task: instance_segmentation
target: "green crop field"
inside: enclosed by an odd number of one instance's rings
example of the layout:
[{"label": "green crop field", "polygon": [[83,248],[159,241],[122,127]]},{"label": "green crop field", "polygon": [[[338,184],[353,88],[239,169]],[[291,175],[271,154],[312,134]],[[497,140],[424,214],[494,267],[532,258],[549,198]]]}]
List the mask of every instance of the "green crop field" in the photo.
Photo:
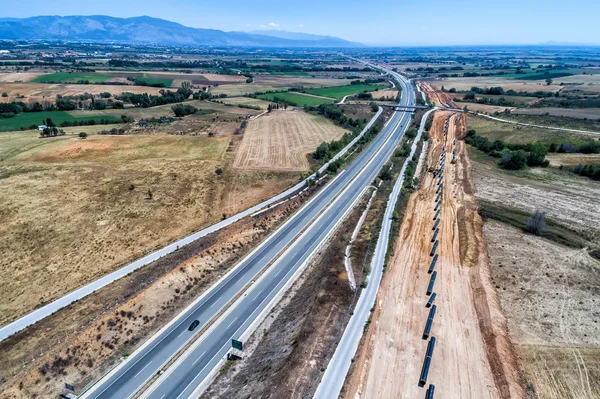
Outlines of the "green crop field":
[{"label": "green crop field", "polygon": [[383,90],[388,87],[383,85],[367,84],[356,84],[358,85],[353,85],[337,86],[320,88],[310,89],[305,91],[311,94],[335,98],[342,98],[347,95],[357,94],[364,91],[368,91]]},{"label": "green crop field", "polygon": [[112,123],[117,123],[121,121],[114,116],[102,115],[94,115],[75,117],[63,111],[45,111],[43,112],[36,112],[22,113],[14,117],[0,119],[0,131],[10,131],[19,130],[23,128],[28,128],[33,125],[42,125],[45,118],[51,118],[54,123],[58,126],[65,121],[69,122],[94,120],[99,121],[103,119]]},{"label": "green crop field", "polygon": [[58,72],[60,73],[53,73],[41,75],[31,80],[30,82],[35,83],[76,83],[80,81],[87,81],[91,83],[95,83],[104,82],[111,78],[108,76],[92,74],[68,73]]},{"label": "green crop field", "polygon": [[274,102],[276,97],[287,102],[292,105],[303,106],[312,106],[329,103],[333,103],[333,99],[319,98],[291,92],[284,92],[280,93],[273,93],[263,94],[256,97]]},{"label": "green crop field", "polygon": [[147,85],[149,86],[162,84],[165,87],[171,87],[172,83],[173,83],[173,79],[165,78],[158,78],[138,77],[140,78],[136,78],[136,84],[141,85]]},{"label": "green crop field", "polygon": [[519,77],[515,77],[515,79],[524,80],[544,80],[549,78],[551,79],[555,79],[574,75],[573,73],[569,72],[552,72],[544,73],[546,72],[542,73],[538,73],[525,75],[516,75]]}]

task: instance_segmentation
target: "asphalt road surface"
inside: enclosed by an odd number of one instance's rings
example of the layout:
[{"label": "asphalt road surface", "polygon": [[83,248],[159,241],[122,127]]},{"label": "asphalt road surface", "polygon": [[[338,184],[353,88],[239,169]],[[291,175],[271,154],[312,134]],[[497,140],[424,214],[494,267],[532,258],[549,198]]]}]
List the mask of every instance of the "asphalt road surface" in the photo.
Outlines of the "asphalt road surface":
[{"label": "asphalt road surface", "polygon": [[[127,398],[133,394],[161,369],[163,365],[185,345],[204,326],[218,315],[223,308],[237,296],[248,283],[254,280],[266,266],[273,264],[251,287],[200,339],[164,376],[158,379],[147,393],[150,398],[185,398],[190,396],[222,360],[230,348],[232,338],[238,338],[259,316],[261,312],[297,272],[373,180],[395,149],[411,120],[410,113],[396,112],[386,126],[367,148],[362,151],[354,161],[308,203],[211,289],[145,345],[84,395],[85,398]],[[414,93],[408,82],[402,78],[402,93],[400,103],[406,105],[414,105]],[[193,333],[187,330],[193,320],[199,320],[200,324]]]}]

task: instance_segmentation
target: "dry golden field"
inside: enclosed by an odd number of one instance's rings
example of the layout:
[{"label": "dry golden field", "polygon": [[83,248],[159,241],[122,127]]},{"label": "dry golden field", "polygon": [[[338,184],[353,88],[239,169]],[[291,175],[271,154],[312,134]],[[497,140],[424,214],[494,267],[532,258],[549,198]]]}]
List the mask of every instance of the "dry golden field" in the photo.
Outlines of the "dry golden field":
[{"label": "dry golden field", "polygon": [[0,82],[27,82],[33,79],[42,74],[43,73],[37,72],[10,72],[6,73],[0,73]]},{"label": "dry golden field", "polygon": [[245,131],[243,140],[234,162],[236,168],[247,170],[303,171],[309,168],[307,154],[315,150],[318,145],[325,141],[338,140],[346,131],[323,118],[294,109],[285,111],[275,111],[250,121]]},{"label": "dry golden field", "polygon": [[[50,139],[38,139],[38,132],[15,132],[0,134],[0,178],[3,188],[0,192],[0,234],[3,238],[0,248],[0,291],[5,299],[0,306],[0,325],[5,323],[98,277],[156,248],[220,219],[222,214],[238,212],[281,191],[297,180],[298,174],[265,173],[230,168],[240,138],[229,135],[219,135],[215,137],[159,134],[143,134],[124,136],[90,136],[85,141],[71,135]],[[215,174],[216,168],[223,168],[222,177]]]},{"label": "dry golden field", "polygon": [[57,94],[68,96],[80,95],[85,93],[98,94],[105,92],[109,92],[114,95],[118,95],[126,91],[139,94],[147,93],[157,95],[161,89],[152,87],[127,85],[102,85],[90,84],[86,85],[78,84],[55,84],[33,83],[12,83],[0,82],[0,92],[5,92],[11,97],[22,96],[39,101],[42,99],[46,101],[54,101]]},{"label": "dry golden field", "polygon": [[386,89],[384,90],[380,90],[371,92],[372,95],[374,99],[380,99],[388,97],[395,98],[398,94],[398,90],[396,89]]}]

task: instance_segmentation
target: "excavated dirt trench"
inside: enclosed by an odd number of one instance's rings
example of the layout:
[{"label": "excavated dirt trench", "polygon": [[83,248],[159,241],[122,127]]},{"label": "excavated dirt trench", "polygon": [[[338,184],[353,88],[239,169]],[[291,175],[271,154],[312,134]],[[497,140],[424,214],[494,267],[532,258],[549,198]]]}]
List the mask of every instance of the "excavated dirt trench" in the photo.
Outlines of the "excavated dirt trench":
[{"label": "excavated dirt trench", "polygon": [[[436,385],[436,397],[457,398],[515,398],[524,397],[514,356],[506,331],[506,322],[501,312],[496,294],[489,280],[489,268],[485,243],[482,237],[481,220],[477,213],[469,162],[465,144],[458,139],[465,129],[464,117],[457,113],[450,118],[447,137],[443,134],[445,122],[451,112],[436,112],[433,123],[428,161],[429,169],[421,179],[421,188],[411,196],[398,239],[383,280],[372,322],[355,361],[344,392],[344,397],[387,398],[422,398],[429,383]],[[438,168],[442,152],[446,152],[446,157],[437,251],[439,258],[436,265],[437,277],[434,287],[437,309],[430,334],[437,339],[426,387],[419,387],[418,383],[428,341],[421,338],[429,310],[425,306],[428,299],[426,292],[430,277],[427,271],[432,260],[431,256],[435,201],[438,178],[431,172]],[[457,155],[457,163],[451,163],[454,148]]]}]

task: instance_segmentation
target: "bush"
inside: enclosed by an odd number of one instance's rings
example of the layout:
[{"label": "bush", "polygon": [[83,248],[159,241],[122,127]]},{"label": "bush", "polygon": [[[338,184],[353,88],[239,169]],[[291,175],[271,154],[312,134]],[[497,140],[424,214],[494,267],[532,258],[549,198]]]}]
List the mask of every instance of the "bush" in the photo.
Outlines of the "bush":
[{"label": "bush", "polygon": [[199,110],[195,107],[190,105],[184,104],[178,104],[176,105],[175,105],[171,108],[174,113],[176,117],[181,117],[195,113]]},{"label": "bush", "polygon": [[528,155],[524,150],[520,150],[516,151],[508,151],[502,155],[501,159],[499,162],[499,166],[505,169],[512,170],[520,170],[526,167]]},{"label": "bush", "polygon": [[82,139],[86,139],[88,136],[89,135],[85,132],[80,132],[78,136]]},{"label": "bush", "polygon": [[526,230],[531,233],[537,235],[542,235],[545,231],[547,226],[545,221],[546,217],[545,212],[539,210],[535,210],[533,214],[528,218],[526,225]]}]

